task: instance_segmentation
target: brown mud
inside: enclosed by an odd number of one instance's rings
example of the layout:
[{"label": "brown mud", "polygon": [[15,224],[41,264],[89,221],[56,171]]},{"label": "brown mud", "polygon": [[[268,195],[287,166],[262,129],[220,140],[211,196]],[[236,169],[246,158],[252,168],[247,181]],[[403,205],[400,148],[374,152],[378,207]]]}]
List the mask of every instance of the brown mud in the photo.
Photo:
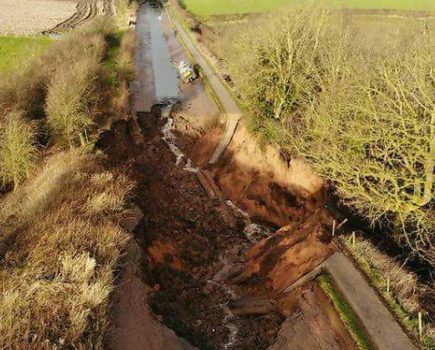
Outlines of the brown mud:
[{"label": "brown mud", "polygon": [[[244,215],[234,209],[232,220],[228,220],[219,198],[209,198],[194,173],[183,170],[183,164],[175,167],[175,157],[162,139],[161,130],[164,123],[159,110],[156,106],[151,113],[139,113],[138,123],[134,120],[116,122],[110,131],[103,134],[97,146],[107,154],[107,166],[123,167],[137,183],[137,191],[133,199],[143,212],[143,218],[135,231],[135,237],[142,254],[141,273],[143,282],[127,283],[123,290],[132,284],[135,291],[124,291],[135,300],[141,288],[145,298],[140,309],[147,315],[152,311],[156,317],[153,324],[148,316],[138,318],[132,329],[153,334],[171,348],[183,348],[182,340],[175,338],[165,329],[156,329],[155,320],[160,321],[199,349],[266,349],[277,343],[273,349],[290,349],[289,344],[298,344],[304,337],[325,335],[314,341],[320,348],[347,349],[352,342],[340,321],[336,329],[330,326],[326,320],[332,309],[322,302],[309,286],[281,296],[279,291],[324,260],[333,250],[327,228],[321,222],[325,219],[309,198],[293,194],[292,201],[287,198],[291,192],[274,190],[271,202],[265,202],[270,209],[277,203],[288,211],[267,211],[265,216],[257,215],[258,222],[279,225],[283,222],[291,223],[266,239],[259,240],[247,235]],[[188,147],[193,139],[177,132],[177,144]],[[131,333],[121,327],[120,336],[113,342],[119,344],[131,338]],[[120,310],[122,319],[135,323],[125,310]],[[258,194],[269,192],[272,186],[268,185],[263,188],[257,186]],[[134,336],[144,344],[150,344],[150,337]],[[164,349],[155,340],[150,349]],[[316,318],[317,314],[324,315],[319,322]],[[298,210],[299,216],[288,215]],[[291,332],[298,334],[288,340]],[[130,349],[141,349],[137,344]],[[306,292],[308,300],[301,298]],[[140,327],[141,322],[151,324]],[[272,176],[272,183],[278,179]]]},{"label": "brown mud", "polygon": [[[327,258],[333,250],[327,233],[329,217],[323,209],[323,182],[302,162],[286,158],[271,148],[261,149],[242,124],[238,128],[233,140],[217,164],[211,168],[208,163],[221,137],[226,118],[218,117],[200,81],[180,86],[180,102],[168,117],[168,109],[155,105],[149,113],[137,113],[137,119],[115,123],[110,131],[103,133],[98,145],[108,156],[108,165],[122,167],[137,183],[134,200],[144,216],[134,233],[142,254],[141,273],[123,275],[122,284],[118,289],[117,318],[114,344],[128,343],[130,349],[148,349],[184,348],[183,340],[172,335],[167,327],[199,349],[267,349],[278,340],[278,333],[284,320],[288,321],[303,304],[298,298],[301,290],[283,296],[278,293]],[[142,102],[151,102],[156,95],[146,88],[147,77],[155,75],[151,85],[158,91],[156,83],[165,84],[167,78],[154,63],[159,55],[169,55],[172,63],[185,59],[182,49],[166,18],[157,9],[143,6],[138,15],[138,45],[137,66],[145,68],[138,73],[142,81],[135,96],[135,111],[141,110]],[[326,337],[320,343],[331,344],[330,337],[342,337],[335,331],[324,330]],[[320,303],[310,303],[312,316],[319,312]],[[128,299],[139,301],[140,307],[131,307]],[[135,330],[152,335],[136,337]],[[152,42],[158,38],[161,42],[147,50]],[[154,323],[142,315],[154,315]],[[150,341],[154,332],[158,341]],[[130,338],[137,339],[133,347]],[[161,344],[166,337],[170,343]],[[162,50],[166,41],[168,50]],[[140,295],[141,287],[146,297]],[[145,19],[154,15],[154,20]]]},{"label": "brown mud", "polygon": [[194,174],[184,171],[182,167],[175,167],[175,158],[159,134],[164,122],[159,117],[158,108],[149,114],[142,114],[140,120],[145,142],[136,144],[129,138],[135,123],[119,122],[100,141],[98,146],[104,150],[111,165],[128,167],[128,172],[138,182],[135,201],[145,216],[134,234],[144,254],[143,272],[147,284],[154,289],[148,296],[148,303],[160,320],[194,345],[202,349],[265,349],[273,343],[284,317],[272,309],[266,314],[238,317],[229,314],[227,304],[241,298],[265,295],[260,284],[255,279],[243,285],[227,286],[226,277],[234,267],[244,265],[244,254],[252,244],[243,232],[244,224],[242,218],[237,218],[235,228],[228,224],[222,215],[219,202],[208,198]]}]

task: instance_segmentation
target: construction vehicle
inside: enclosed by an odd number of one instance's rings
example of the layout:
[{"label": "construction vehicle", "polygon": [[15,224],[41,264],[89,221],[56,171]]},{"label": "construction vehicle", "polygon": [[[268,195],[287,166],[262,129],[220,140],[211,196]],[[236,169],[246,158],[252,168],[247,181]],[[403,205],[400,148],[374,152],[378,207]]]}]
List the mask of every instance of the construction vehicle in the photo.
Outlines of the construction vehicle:
[{"label": "construction vehicle", "polygon": [[184,83],[188,83],[194,81],[197,77],[197,75],[192,66],[190,66],[187,62],[183,61],[182,60],[178,66],[179,73],[181,78]]}]

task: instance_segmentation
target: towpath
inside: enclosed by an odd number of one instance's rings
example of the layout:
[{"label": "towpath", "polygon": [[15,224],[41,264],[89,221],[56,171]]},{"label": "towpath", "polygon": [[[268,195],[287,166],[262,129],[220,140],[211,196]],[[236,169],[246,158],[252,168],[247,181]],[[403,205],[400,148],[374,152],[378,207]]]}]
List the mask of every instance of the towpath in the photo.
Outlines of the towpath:
[{"label": "towpath", "polygon": [[194,60],[201,68],[222,109],[227,116],[227,121],[225,131],[210,161],[210,164],[215,164],[231,141],[237,127],[239,119],[242,115],[242,112],[227,89],[209,64],[203,56],[190,36],[176,18],[168,12],[168,14],[179,36],[183,42],[186,48],[190,53]]}]

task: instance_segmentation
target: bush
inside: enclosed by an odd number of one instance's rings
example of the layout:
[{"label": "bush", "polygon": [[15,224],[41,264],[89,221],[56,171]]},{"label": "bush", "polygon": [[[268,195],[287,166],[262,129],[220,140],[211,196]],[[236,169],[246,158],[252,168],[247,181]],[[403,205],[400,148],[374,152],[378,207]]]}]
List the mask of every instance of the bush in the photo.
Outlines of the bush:
[{"label": "bush", "polygon": [[37,58],[25,63],[21,70],[7,71],[1,75],[0,84],[0,108],[5,111],[18,110],[23,111],[23,116],[29,119],[41,119],[44,115],[44,104],[48,79],[44,65],[41,58]]},{"label": "bush", "polygon": [[95,89],[101,64],[92,57],[86,57],[80,59],[73,64],[59,68],[49,83],[46,105],[47,122],[55,140],[61,144],[72,147],[77,144],[81,137],[93,123],[94,116],[91,110],[92,106],[95,102]]},{"label": "bush", "polygon": [[30,173],[33,168],[36,159],[37,151],[35,143],[35,135],[31,124],[25,122],[20,114],[16,112],[9,112],[4,118],[0,119],[0,182],[3,187],[13,183],[15,189]]},{"label": "bush", "polygon": [[431,52],[431,39],[428,33],[420,33],[414,44],[396,51],[389,51],[387,55],[374,55],[355,49],[350,34],[341,23],[341,18],[324,10],[310,8],[293,10],[286,18],[275,21],[263,36],[256,34],[244,38],[244,51],[252,53],[234,66],[236,84],[242,92],[242,97],[254,120],[254,128],[267,141],[309,160],[322,176],[329,180],[340,195],[344,203],[373,222],[378,222],[392,230],[392,237],[435,264],[434,206],[435,134],[434,124],[435,96],[434,56]]}]

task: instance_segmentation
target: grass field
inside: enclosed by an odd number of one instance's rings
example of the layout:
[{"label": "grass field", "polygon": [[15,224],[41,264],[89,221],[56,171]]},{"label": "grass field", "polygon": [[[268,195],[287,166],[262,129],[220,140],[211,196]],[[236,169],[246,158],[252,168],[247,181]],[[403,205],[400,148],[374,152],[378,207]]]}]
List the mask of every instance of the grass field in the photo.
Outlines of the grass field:
[{"label": "grass field", "polygon": [[[204,17],[214,15],[238,14],[264,12],[277,10],[287,6],[297,4],[301,0],[180,0],[180,2],[186,8],[196,15]],[[360,9],[386,9],[403,10],[426,11],[433,11],[435,7],[433,0],[332,0],[323,2],[329,6]],[[302,1],[306,3],[309,1]]]},{"label": "grass field", "polygon": [[47,46],[50,43],[51,39],[44,37],[24,37],[4,36],[0,36],[0,72],[6,70],[15,66],[24,59],[42,52]]}]

